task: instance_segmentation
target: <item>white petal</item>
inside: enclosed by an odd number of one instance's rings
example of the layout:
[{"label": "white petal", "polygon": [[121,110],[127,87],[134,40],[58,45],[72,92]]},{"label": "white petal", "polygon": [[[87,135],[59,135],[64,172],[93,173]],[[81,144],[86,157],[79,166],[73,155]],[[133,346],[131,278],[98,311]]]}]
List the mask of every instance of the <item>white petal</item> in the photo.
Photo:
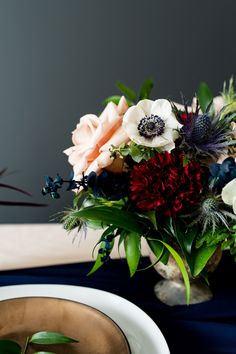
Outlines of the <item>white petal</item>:
[{"label": "white petal", "polygon": [[236,195],[233,199],[233,210],[236,215]]},{"label": "white petal", "polygon": [[133,137],[138,134],[138,130],[137,128],[139,123],[142,118],[144,118],[145,114],[141,108],[137,106],[133,106],[128,109],[123,118],[123,121],[122,126],[125,131],[130,139],[133,140]]},{"label": "white petal", "polygon": [[164,120],[166,127],[174,129],[180,129],[183,125],[179,123],[174,114],[173,113],[170,115],[165,119]]},{"label": "white petal", "polygon": [[164,151],[165,151],[169,152],[175,148],[175,143],[173,142],[172,142],[168,143],[168,144],[163,146],[162,149]]},{"label": "white petal", "polygon": [[172,113],[172,109],[171,105],[169,101],[165,99],[159,99],[155,101],[154,101],[151,109],[151,113],[155,115],[157,115],[162,118],[167,118]]},{"label": "white petal", "polygon": [[222,190],[221,196],[224,203],[229,205],[233,205],[233,198],[235,198],[236,196],[236,178],[235,178],[227,184],[226,185]]},{"label": "white petal", "polygon": [[[172,129],[168,128],[167,127],[162,135],[163,139],[164,139],[169,142],[172,141],[176,140],[176,131]],[[177,136],[178,138],[178,135]]]},{"label": "white petal", "polygon": [[[150,147],[161,147],[169,143],[171,141],[169,140],[162,136],[164,135],[154,137],[153,139],[148,139],[138,134],[137,134],[133,136],[132,140],[137,144]],[[171,140],[172,142],[172,139]]]},{"label": "white petal", "polygon": [[154,102],[154,101],[148,99],[144,99],[144,100],[139,101],[137,105],[137,106],[141,108],[145,114],[145,115],[149,116],[151,114],[152,106]]}]

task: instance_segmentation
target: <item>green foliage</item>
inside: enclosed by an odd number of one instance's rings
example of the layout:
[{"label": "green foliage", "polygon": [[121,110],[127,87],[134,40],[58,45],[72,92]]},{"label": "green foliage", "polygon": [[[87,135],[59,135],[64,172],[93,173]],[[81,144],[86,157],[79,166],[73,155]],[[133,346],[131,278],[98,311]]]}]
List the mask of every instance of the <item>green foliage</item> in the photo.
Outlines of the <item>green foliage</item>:
[{"label": "green foliage", "polygon": [[123,95],[133,102],[135,102],[137,97],[135,91],[130,88],[121,82],[119,81],[117,81],[116,84],[117,88],[121,91]]},{"label": "green foliage", "polygon": [[146,79],[143,83],[140,90],[139,95],[139,100],[145,99],[149,99],[150,97],[151,90],[152,90],[154,85],[154,81],[151,79]]},{"label": "green foliage", "polygon": [[[152,79],[146,79],[142,84],[139,93],[135,94],[137,93],[132,89],[123,83],[119,81],[117,81],[116,86],[122,94],[123,95],[124,95],[129,106],[133,106],[134,105],[139,101],[143,99],[149,99],[151,91],[154,85],[154,83]],[[117,104],[119,103],[121,96],[119,95],[112,95],[103,100],[102,104],[107,104],[110,102]]]},{"label": "green foliage", "polygon": [[120,100],[121,96],[117,95],[112,95],[114,96],[110,96],[103,100],[102,104],[106,105],[107,104],[110,102],[112,102],[116,104],[117,106]]},{"label": "green foliage", "polygon": [[202,271],[211,257],[215,252],[217,247],[215,246],[205,246],[198,249],[195,249],[193,253],[192,254],[192,267],[191,272],[193,276],[198,276]]},{"label": "green foliage", "polygon": [[109,259],[110,254],[112,251],[114,244],[114,239],[116,236],[116,232],[115,234],[116,227],[112,226],[109,226],[103,233],[100,238],[96,245],[94,247],[92,255],[94,255],[95,248],[99,245],[100,245],[96,260],[92,268],[88,274],[89,275],[93,274],[93,273],[101,267],[104,263],[104,261]]},{"label": "green foliage", "polygon": [[[120,100],[121,96],[115,95],[112,96],[110,96],[103,100],[102,104],[106,105],[107,104],[110,102],[112,102],[116,104],[117,106]],[[134,104],[134,102],[130,100],[127,97],[126,100],[129,106],[135,105]]]},{"label": "green foliage", "polygon": [[232,76],[229,81],[228,86],[227,88],[226,80],[225,82],[224,80],[223,89],[221,93],[221,94],[224,100],[224,102],[226,105],[230,105],[231,104],[235,101],[236,101],[236,95],[234,87],[233,76]]},{"label": "green foliage", "polygon": [[236,226],[234,221],[232,221],[230,226],[228,227],[230,228],[217,229],[213,235],[213,233],[209,231],[204,233],[203,235],[199,235],[197,239],[196,246],[197,248],[202,247],[215,247],[221,245],[222,250],[226,250],[227,248],[230,252],[232,256],[233,255],[236,262]]},{"label": "green foliage", "polygon": [[[24,348],[21,348],[19,344],[17,342],[10,340],[6,340],[4,339],[0,340],[0,353],[15,354],[26,354],[30,344],[50,345],[54,344],[58,345],[59,344],[76,343],[80,342],[76,339],[74,339],[66,336],[60,333],[54,332],[42,331],[34,334],[30,337],[27,337],[25,343]],[[41,352],[35,352],[35,354],[54,354],[50,352],[39,351]]]},{"label": "green foliage", "polygon": [[84,208],[74,212],[74,216],[81,220],[84,224],[88,220],[96,221],[97,220],[102,222],[104,226],[107,225],[113,225],[131,232],[142,233],[145,229],[144,219],[140,217],[137,213],[133,213],[123,210],[110,206],[111,207],[105,206],[96,206],[92,207]]},{"label": "green foliage", "polygon": [[19,344],[14,341],[10,340],[1,339],[0,342],[0,353],[15,354],[21,354],[21,348]]},{"label": "green foliage", "polygon": [[32,335],[29,340],[29,343],[36,344],[50,345],[55,344],[77,343],[80,342],[76,339],[74,339],[66,336],[60,333],[54,332],[40,331],[42,332],[38,332]]},{"label": "green foliage", "polygon": [[124,157],[129,156],[137,163],[141,162],[142,160],[146,161],[153,157],[162,150],[159,149],[161,148],[153,148],[139,145],[134,142],[129,143],[131,144],[122,144],[118,147],[112,146],[111,153],[115,158],[116,154],[118,154]]},{"label": "green foliage", "polygon": [[64,229],[68,231],[72,231],[73,229],[78,228],[78,230],[80,230],[82,226],[82,224],[81,220],[76,217],[78,216],[75,216],[75,210],[73,209],[68,209],[62,213],[63,217],[62,215],[61,222],[63,223]]},{"label": "green foliage", "polygon": [[197,96],[200,106],[200,107],[203,112],[205,112],[213,100],[213,96],[212,92],[209,87],[205,82],[201,82],[197,91]]},{"label": "green foliage", "polygon": [[148,237],[147,242],[148,244],[152,252],[153,252],[156,257],[156,261],[155,263],[159,261],[161,258],[163,254],[164,249],[164,245],[163,244],[158,241],[160,240],[153,239],[149,239]]},{"label": "green foliage", "polygon": [[186,291],[186,303],[189,304],[190,302],[190,282],[187,270],[181,257],[171,246],[163,241],[160,241],[167,249],[175,260],[180,270],[183,277],[184,282]]},{"label": "green foliage", "polygon": [[135,273],[137,269],[139,262],[141,254],[140,243],[141,239],[139,233],[132,232],[128,232],[124,240],[125,252],[127,261],[129,268],[131,278]]}]

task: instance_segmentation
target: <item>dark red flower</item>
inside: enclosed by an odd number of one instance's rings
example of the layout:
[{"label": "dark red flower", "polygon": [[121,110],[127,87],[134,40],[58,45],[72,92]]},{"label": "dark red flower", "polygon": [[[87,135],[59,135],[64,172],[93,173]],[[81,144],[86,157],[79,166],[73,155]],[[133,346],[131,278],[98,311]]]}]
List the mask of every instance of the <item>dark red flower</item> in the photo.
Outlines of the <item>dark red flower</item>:
[{"label": "dark red flower", "polygon": [[158,154],[153,158],[138,165],[134,166],[133,170],[130,177],[130,198],[136,203],[137,207],[143,210],[156,210],[158,215],[167,215],[175,217],[180,211],[198,203],[201,194],[203,190],[207,185],[207,180],[204,169],[195,161],[190,162],[184,166],[183,161],[183,154],[177,151],[173,153],[166,152]]}]

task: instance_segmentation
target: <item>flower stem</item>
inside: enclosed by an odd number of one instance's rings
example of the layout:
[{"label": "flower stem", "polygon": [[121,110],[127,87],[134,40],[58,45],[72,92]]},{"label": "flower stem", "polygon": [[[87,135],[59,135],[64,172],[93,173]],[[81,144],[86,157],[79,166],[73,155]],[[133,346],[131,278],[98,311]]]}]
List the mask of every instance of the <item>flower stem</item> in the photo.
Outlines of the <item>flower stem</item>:
[{"label": "flower stem", "polygon": [[27,336],[24,348],[22,352],[22,354],[26,354],[28,348],[29,342],[30,337],[28,336]]}]

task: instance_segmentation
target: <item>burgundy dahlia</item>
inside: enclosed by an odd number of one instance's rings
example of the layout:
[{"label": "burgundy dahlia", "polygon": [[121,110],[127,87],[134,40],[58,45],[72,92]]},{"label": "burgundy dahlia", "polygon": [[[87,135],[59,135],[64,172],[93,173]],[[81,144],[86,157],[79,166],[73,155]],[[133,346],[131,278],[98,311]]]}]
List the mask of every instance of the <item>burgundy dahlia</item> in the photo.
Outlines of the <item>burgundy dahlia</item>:
[{"label": "burgundy dahlia", "polygon": [[189,207],[198,203],[202,192],[207,186],[207,180],[204,167],[203,169],[196,161],[190,162],[184,166],[182,153],[176,151],[173,153],[166,152],[157,154],[155,157],[138,165],[134,166],[133,170],[130,177],[130,197],[135,202],[137,207],[144,211],[152,210],[156,210],[158,215],[166,215],[176,217],[176,214]]}]

